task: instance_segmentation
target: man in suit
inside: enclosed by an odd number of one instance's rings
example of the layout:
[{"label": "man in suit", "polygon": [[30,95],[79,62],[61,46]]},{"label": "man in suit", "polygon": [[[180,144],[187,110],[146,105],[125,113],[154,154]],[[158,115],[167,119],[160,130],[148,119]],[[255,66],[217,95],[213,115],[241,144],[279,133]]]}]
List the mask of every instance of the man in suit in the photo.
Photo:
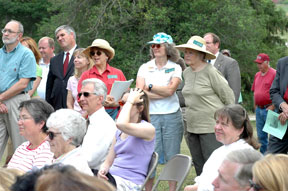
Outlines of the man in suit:
[{"label": "man in suit", "polygon": [[73,28],[67,25],[62,25],[55,30],[55,33],[57,41],[63,51],[59,54],[54,57],[50,60],[50,65],[49,70],[46,87],[46,101],[53,106],[55,110],[62,108],[67,108],[66,104],[67,96],[67,82],[69,78],[74,72],[74,65],[73,61],[74,61],[73,53],[76,48],[76,34]]},{"label": "man in suit", "polygon": [[[274,80],[270,89],[270,95],[273,103],[277,112],[280,113],[278,119],[280,120],[281,124],[285,124],[288,118],[288,77],[287,79],[288,71],[288,56],[278,60],[276,75]],[[272,135],[270,135],[269,140],[267,151],[269,153],[282,153],[287,154],[288,150],[288,130],[286,130],[285,136],[281,139],[280,139]]]},{"label": "man in suit", "polygon": [[237,61],[234,59],[230,57],[224,56],[220,51],[219,53],[220,45],[220,39],[216,34],[212,33],[206,33],[203,38],[205,39],[206,43],[206,49],[212,53],[216,56],[216,59],[212,60],[211,59],[211,64],[220,71],[225,78],[227,80],[230,87],[233,91],[235,96],[235,103],[238,103],[241,87],[241,79],[239,66]]}]

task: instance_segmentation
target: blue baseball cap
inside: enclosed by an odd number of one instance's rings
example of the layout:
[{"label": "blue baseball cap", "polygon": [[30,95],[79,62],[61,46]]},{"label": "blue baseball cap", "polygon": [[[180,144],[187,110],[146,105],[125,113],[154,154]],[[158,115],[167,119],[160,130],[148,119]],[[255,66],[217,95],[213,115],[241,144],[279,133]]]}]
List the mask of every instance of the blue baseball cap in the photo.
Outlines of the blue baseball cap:
[{"label": "blue baseball cap", "polygon": [[153,41],[150,41],[146,44],[154,44],[169,43],[169,44],[173,43],[173,40],[171,36],[163,32],[162,32],[155,34],[153,37]]}]

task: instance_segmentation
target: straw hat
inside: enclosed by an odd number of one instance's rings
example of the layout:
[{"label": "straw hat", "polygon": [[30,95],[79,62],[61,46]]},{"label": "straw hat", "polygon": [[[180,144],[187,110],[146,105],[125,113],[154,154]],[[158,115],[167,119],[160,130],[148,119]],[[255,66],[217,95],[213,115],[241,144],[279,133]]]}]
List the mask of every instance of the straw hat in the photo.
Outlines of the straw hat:
[{"label": "straw hat", "polygon": [[192,36],[188,41],[186,44],[184,44],[176,46],[174,47],[183,52],[184,52],[186,48],[196,50],[205,53],[205,59],[211,60],[216,58],[216,56],[210,52],[206,50],[206,43],[204,39],[202,37],[198,36]]},{"label": "straw hat", "polygon": [[89,56],[90,56],[90,52],[91,48],[95,47],[106,50],[108,54],[109,60],[110,60],[114,57],[115,53],[114,49],[113,49],[107,41],[103,39],[95,39],[92,43],[92,45],[87,47],[83,52],[85,54]]}]

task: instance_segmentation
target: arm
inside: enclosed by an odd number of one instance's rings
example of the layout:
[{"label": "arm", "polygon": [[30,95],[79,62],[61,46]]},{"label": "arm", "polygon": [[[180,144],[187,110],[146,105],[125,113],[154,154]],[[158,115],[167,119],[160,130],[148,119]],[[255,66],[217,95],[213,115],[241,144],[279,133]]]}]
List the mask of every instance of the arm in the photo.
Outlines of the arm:
[{"label": "arm", "polygon": [[239,98],[241,89],[241,79],[239,66],[237,61],[235,60],[234,59],[232,63],[227,63],[229,64],[227,68],[227,80],[229,84],[229,85],[233,91],[235,98],[235,103],[238,103]]},{"label": "arm", "polygon": [[[154,94],[159,95],[163,97],[168,97],[173,95],[176,91],[178,86],[181,82],[181,81],[182,80],[177,77],[173,77],[170,82],[167,86],[159,86],[153,85],[152,90],[151,88],[151,93]],[[146,85],[145,88],[146,92],[148,89],[148,88]]]},{"label": "arm", "polygon": [[[149,123],[134,123],[130,122],[131,111],[134,104],[143,102],[143,100],[139,98],[144,94],[141,89],[136,90],[138,89],[133,90],[131,89],[129,96],[126,103],[125,104],[122,109],[118,118],[116,125],[118,129],[127,134],[133,136],[149,141],[153,139],[155,135],[155,128]],[[140,106],[140,107],[136,109],[143,109],[144,106]]]},{"label": "arm", "polygon": [[68,91],[67,96],[67,108],[70,109],[74,109],[74,101],[75,101],[72,95],[72,93],[69,89]]},{"label": "arm", "polygon": [[37,76],[35,81],[33,82],[33,86],[31,90],[29,91],[28,92],[28,93],[31,98],[37,89],[42,79],[41,77]]},{"label": "arm", "polygon": [[24,91],[24,90],[27,86],[30,81],[30,79],[28,78],[22,78],[12,86],[6,91],[1,94],[0,95],[0,102],[1,102],[5,100],[9,99],[14,96],[17,95],[23,91]]},{"label": "arm", "polygon": [[107,179],[106,175],[109,171],[109,170],[113,163],[116,156],[114,149],[116,142],[116,138],[115,136],[110,147],[109,152],[105,160],[100,167],[99,172],[98,170],[98,175],[96,175],[100,178],[104,178],[102,179],[108,180],[108,177]]}]

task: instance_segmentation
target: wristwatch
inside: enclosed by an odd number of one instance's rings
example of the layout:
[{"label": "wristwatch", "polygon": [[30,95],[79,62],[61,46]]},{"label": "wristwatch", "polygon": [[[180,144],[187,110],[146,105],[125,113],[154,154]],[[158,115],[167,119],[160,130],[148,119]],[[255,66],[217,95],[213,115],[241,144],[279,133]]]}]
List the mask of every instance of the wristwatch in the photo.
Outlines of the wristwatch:
[{"label": "wristwatch", "polygon": [[149,84],[148,89],[150,92],[153,86],[152,84]]}]

